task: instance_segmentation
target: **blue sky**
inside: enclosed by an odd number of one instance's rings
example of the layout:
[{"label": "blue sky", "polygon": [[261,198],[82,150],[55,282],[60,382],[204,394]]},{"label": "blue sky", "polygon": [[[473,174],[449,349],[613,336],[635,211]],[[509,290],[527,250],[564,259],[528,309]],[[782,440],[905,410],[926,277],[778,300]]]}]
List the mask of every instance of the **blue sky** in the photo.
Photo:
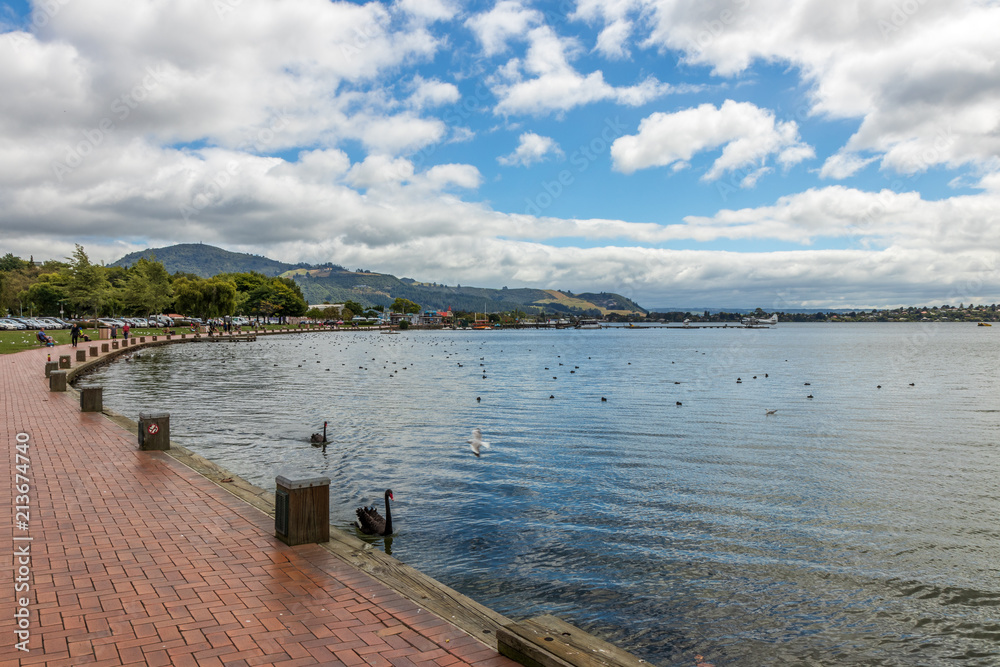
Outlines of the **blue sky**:
[{"label": "blue sky", "polygon": [[198,241],[290,261],[331,262],[435,282],[619,292],[648,306],[861,307],[1000,301],[1000,231],[1000,7],[996,2],[918,0],[829,3],[816,0],[566,0],[562,2],[414,0],[346,4],[312,0],[173,0],[123,4],[104,0],[54,0],[40,4],[8,2],[0,6],[0,88],[6,93],[0,101],[0,252],[63,258],[80,242],[95,259],[111,261],[135,249]]}]

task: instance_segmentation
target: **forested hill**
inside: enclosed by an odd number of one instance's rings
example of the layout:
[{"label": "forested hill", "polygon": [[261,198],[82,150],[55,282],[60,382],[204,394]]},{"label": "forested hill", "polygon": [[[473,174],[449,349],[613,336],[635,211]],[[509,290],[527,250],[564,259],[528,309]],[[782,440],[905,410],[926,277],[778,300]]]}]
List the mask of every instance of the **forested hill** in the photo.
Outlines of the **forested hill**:
[{"label": "forested hill", "polygon": [[293,277],[309,304],[340,303],[350,300],[367,305],[389,305],[397,298],[409,299],[425,308],[483,312],[522,311],[529,314],[545,313],[599,316],[614,312],[622,314],[647,311],[622,295],[610,293],[574,294],[570,292],[524,288],[488,288],[420,282],[406,278],[360,270],[352,271],[336,265],[315,266],[304,264],[292,265],[260,256],[233,252],[205,244],[181,244],[129,254],[116,262],[112,266],[129,266],[142,257],[155,256],[170,273],[183,272],[206,278],[219,274],[255,271],[268,276]]},{"label": "forested hill", "polygon": [[159,248],[152,248],[139,252],[131,253],[114,262],[111,266],[129,267],[142,257],[149,259],[155,255],[156,260],[162,262],[169,273],[191,273],[203,278],[209,278],[220,273],[233,273],[254,271],[270,277],[301,267],[309,267],[305,264],[288,264],[262,256],[228,251],[214,246],[202,244],[180,244]]}]

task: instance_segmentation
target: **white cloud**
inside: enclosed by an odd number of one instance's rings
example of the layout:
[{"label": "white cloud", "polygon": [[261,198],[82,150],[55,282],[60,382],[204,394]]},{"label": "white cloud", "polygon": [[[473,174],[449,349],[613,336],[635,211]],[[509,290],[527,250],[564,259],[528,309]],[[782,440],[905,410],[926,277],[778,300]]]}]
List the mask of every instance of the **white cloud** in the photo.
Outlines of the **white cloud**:
[{"label": "white cloud", "polygon": [[559,37],[548,25],[531,30],[527,36],[529,47],[524,59],[513,59],[500,69],[490,83],[499,100],[495,110],[499,114],[526,113],[535,115],[567,111],[575,107],[603,100],[614,100],[622,104],[638,106],[669,93],[672,88],[650,76],[634,86],[616,87],[606,82],[600,70],[583,75],[570,66],[570,60],[580,54],[580,46],[576,39]]},{"label": "white cloud", "polygon": [[535,163],[544,161],[550,154],[558,157],[564,154],[557,144],[551,137],[544,137],[534,133],[527,132],[520,135],[518,147],[512,153],[497,158],[500,164],[506,166],[529,166]]},{"label": "white cloud", "polygon": [[397,0],[398,5],[405,11],[410,14],[421,19],[431,21],[442,21],[453,18],[459,11],[458,3],[445,0]]},{"label": "white cloud", "polygon": [[[627,174],[640,169],[689,161],[696,153],[724,146],[722,152],[704,176],[704,180],[715,180],[725,173],[762,164],[769,155],[777,154],[779,162],[788,167],[814,155],[812,148],[800,142],[797,124],[793,121],[777,122],[772,112],[748,103],[728,100],[719,107],[707,104],[673,113],[654,113],[640,122],[638,134],[619,137],[612,145],[611,152],[615,169]],[[744,187],[752,186],[763,172],[759,166],[743,182]]]},{"label": "white cloud", "polygon": [[[615,34],[616,48],[626,49],[625,21],[644,16],[642,29],[632,27],[643,47],[679,50],[688,65],[707,65],[718,76],[731,77],[744,73],[756,62],[782,62],[797,68],[811,88],[811,114],[861,120],[860,127],[843,148],[846,153],[868,153],[882,156],[882,167],[906,174],[918,173],[932,166],[981,166],[1000,153],[1000,41],[1000,7],[996,3],[965,0],[944,3],[886,0],[850,0],[833,4],[822,0],[802,0],[790,4],[781,0],[738,0],[720,3],[693,3],[682,0],[579,0],[576,15],[589,21],[600,21]],[[857,164],[837,157],[826,170],[829,177]]]},{"label": "white cloud", "polygon": [[820,171],[820,177],[825,179],[830,178],[840,180],[852,176],[872,162],[878,159],[877,157],[862,158],[856,154],[847,152],[838,152],[827,159],[824,163]]},{"label": "white cloud", "polygon": [[530,28],[540,25],[543,19],[542,14],[536,10],[527,8],[515,0],[501,0],[488,12],[476,15],[468,19],[464,24],[476,35],[486,56],[490,56],[507,50],[507,42],[513,37],[523,36]]},{"label": "white cloud", "polygon": [[440,106],[446,104],[457,102],[460,98],[459,90],[454,84],[442,82],[436,79],[425,79],[419,75],[414,78],[413,85],[413,92],[409,99],[409,104],[417,109],[421,109]]}]

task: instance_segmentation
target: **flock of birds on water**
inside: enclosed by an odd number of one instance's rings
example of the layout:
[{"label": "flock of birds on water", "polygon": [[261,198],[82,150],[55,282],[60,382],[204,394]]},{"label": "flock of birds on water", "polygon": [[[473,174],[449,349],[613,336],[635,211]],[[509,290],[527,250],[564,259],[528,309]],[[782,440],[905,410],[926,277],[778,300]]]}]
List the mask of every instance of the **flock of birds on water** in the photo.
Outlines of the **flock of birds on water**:
[{"label": "flock of birds on water", "polygon": [[[385,517],[373,505],[356,508],[357,521],[352,524],[362,533],[368,535],[387,536],[392,534],[392,523],[390,501],[394,499],[392,491],[387,489],[384,495]],[[468,355],[461,354],[472,351],[470,346],[458,350],[459,341],[438,341],[430,344],[431,348],[441,348],[444,360],[463,359],[455,362],[456,368],[464,368],[469,362]],[[481,428],[475,427],[466,442],[473,456],[480,458],[485,450],[490,448],[490,443],[484,439]],[[411,357],[409,361],[402,363],[388,359],[383,362],[383,371],[388,370],[388,378],[392,379],[416,366],[416,361]],[[239,359],[243,352],[227,346],[226,348],[213,350],[220,364]],[[320,447],[325,451],[328,444],[328,422],[324,420],[322,432],[312,433],[308,440],[313,446]],[[561,367],[574,376],[581,366],[566,367],[561,355],[556,355],[555,365],[544,366],[542,370],[550,372]],[[137,352],[123,356],[125,362],[147,359],[152,355]],[[369,365],[359,365],[358,370],[366,372],[377,371],[377,357],[371,357]],[[478,359],[482,379],[486,380],[489,376],[486,365],[486,354]],[[344,345],[337,351],[345,353],[357,339],[345,336]],[[382,349],[393,346],[403,348],[403,341],[392,341],[379,344]],[[301,339],[293,347],[308,347],[314,342]],[[775,407],[764,410],[766,417],[775,416],[778,411]],[[296,366],[301,369],[309,360],[303,358]],[[600,403],[608,403],[608,398],[601,395]],[[743,384],[743,377],[736,377],[736,384]],[[476,396],[475,403],[482,404],[482,396]],[[813,399],[814,395],[810,392],[805,398]],[[548,399],[555,400],[555,394],[549,394]],[[558,380],[559,375],[552,375],[551,380]],[[680,407],[684,404],[678,400],[675,405]],[[674,385],[682,385],[681,381],[673,381]],[[321,357],[321,352],[314,352],[314,356]],[[410,341],[410,349],[417,345]],[[805,382],[804,386],[811,386],[811,382]],[[768,378],[770,373],[764,373],[763,377]],[[315,364],[321,364],[321,360],[316,359]],[[757,380],[759,376],[755,375],[751,378]],[[345,360],[340,366],[347,366]],[[480,345],[479,349],[484,350],[484,346]],[[328,373],[332,368],[325,368]],[[876,388],[883,388],[879,383]],[[909,387],[916,386],[910,382]],[[434,359],[435,354],[429,356]]]}]

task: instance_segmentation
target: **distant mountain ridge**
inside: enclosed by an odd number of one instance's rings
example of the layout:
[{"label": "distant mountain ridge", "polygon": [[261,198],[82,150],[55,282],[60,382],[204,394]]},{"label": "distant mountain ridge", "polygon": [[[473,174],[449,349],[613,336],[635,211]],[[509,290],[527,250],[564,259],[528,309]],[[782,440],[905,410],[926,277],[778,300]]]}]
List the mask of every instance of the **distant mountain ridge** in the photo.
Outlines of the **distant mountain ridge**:
[{"label": "distant mountain ridge", "polygon": [[397,298],[405,298],[420,304],[423,308],[448,309],[476,312],[495,312],[521,310],[527,313],[571,314],[597,316],[611,313],[648,312],[644,308],[623,296],[612,293],[591,293],[575,294],[563,291],[526,288],[488,288],[420,282],[387,274],[348,270],[338,265],[288,264],[257,255],[233,252],[205,244],[180,244],[131,253],[114,262],[111,266],[129,267],[141,257],[156,257],[170,273],[183,272],[206,278],[222,273],[255,271],[270,276],[293,277],[310,304],[337,303],[353,300],[366,305],[389,305]]},{"label": "distant mountain ridge", "polygon": [[189,243],[157,248],[153,248],[131,253],[114,262],[111,266],[129,267],[143,257],[148,259],[155,255],[156,260],[162,262],[170,273],[178,272],[195,274],[203,278],[209,278],[220,273],[246,272],[253,271],[272,277],[300,267],[309,267],[307,264],[288,264],[262,256],[229,251],[211,245]]}]

